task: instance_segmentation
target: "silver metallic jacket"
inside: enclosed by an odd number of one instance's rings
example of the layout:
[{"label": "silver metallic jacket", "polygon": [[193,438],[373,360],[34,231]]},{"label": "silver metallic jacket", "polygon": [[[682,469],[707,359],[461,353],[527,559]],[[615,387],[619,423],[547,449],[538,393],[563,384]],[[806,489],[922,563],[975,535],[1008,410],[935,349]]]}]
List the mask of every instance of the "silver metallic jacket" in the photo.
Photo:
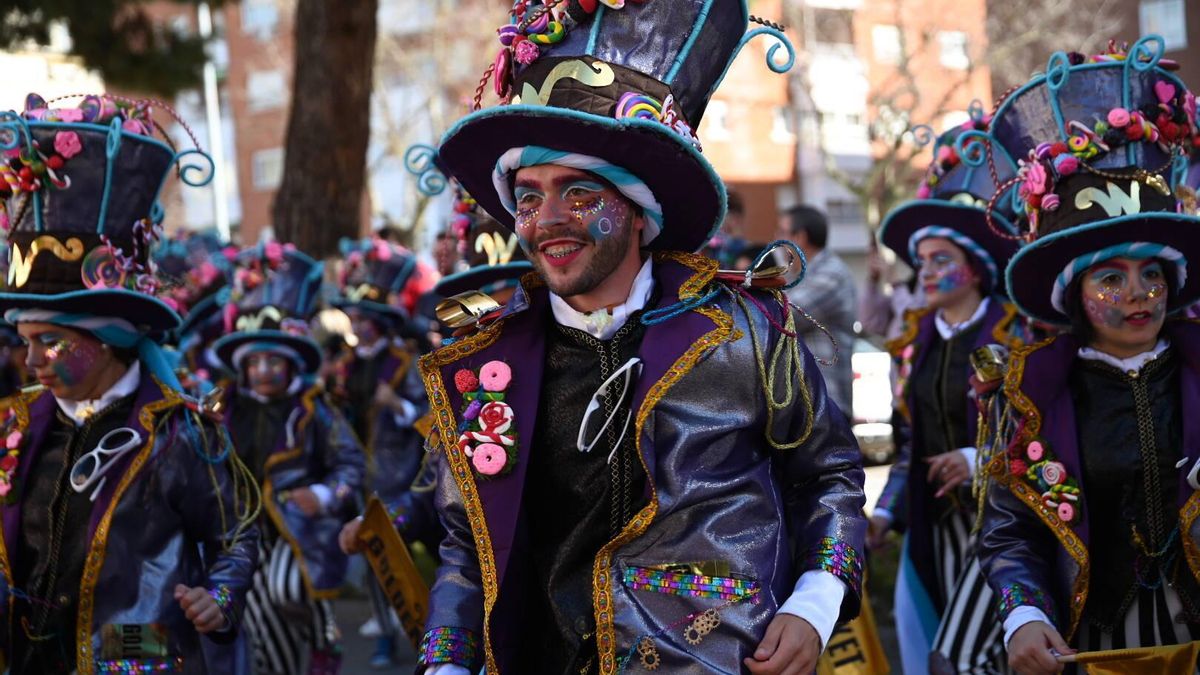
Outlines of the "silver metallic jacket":
[{"label": "silver metallic jacket", "polygon": [[[141,435],[142,444],[118,459],[106,473],[107,480],[94,502],[89,532],[77,534],[89,540],[80,587],[76,642],[77,670],[82,675],[103,672],[178,672],[194,674],[233,672],[235,644],[243,605],[257,557],[257,531],[251,522],[240,527],[237,506],[246,504],[246,495],[237,498],[229,454],[231,446],[212,422],[187,408],[194,404],[144,373],[135,400],[132,427]],[[20,627],[12,625],[13,563],[9,556],[17,550],[21,507],[20,484],[54,415],[57,403],[47,390],[17,396],[5,433],[22,432],[17,472],[10,498],[0,508],[0,628],[0,651],[9,654],[9,641],[21,635]],[[229,622],[228,630],[200,636],[173,597],[176,584],[209,588]],[[123,652],[123,639],[130,632],[165,634],[166,656],[153,658]]]},{"label": "silver metallic jacket", "polygon": [[[771,357],[782,336],[770,324],[786,320],[774,296],[754,291],[760,310],[734,287],[715,280],[716,262],[693,254],[659,253],[653,270],[661,296],[659,307],[680,309],[665,321],[648,326],[640,349],[644,367],[633,394],[637,443],[649,482],[648,505],[596,554],[592,584],[600,673],[609,674],[638,665],[638,646],[651,639],[666,673],[739,673],[803,571],[825,569],[847,584],[840,619],[856,617],[860,600],[861,552],[866,528],[860,451],[843,414],[829,402],[822,377],[811,355],[800,345],[797,363]],[[448,531],[433,592],[420,664],[453,663],[494,673],[511,672],[518,643],[540,637],[522,633],[519,617],[524,600],[520,510],[525,468],[536,419],[546,324],[551,321],[548,294],[535,275],[527,275],[503,317],[478,332],[422,358],[421,367],[437,425],[430,445],[444,453],[437,505]],[[498,360],[509,364],[513,375],[505,400],[512,409],[519,449],[512,473],[490,477],[480,476],[457,444],[463,399],[454,385],[456,373]],[[720,624],[699,640],[685,632],[695,614],[717,609]],[[773,400],[789,402],[776,408],[770,426],[764,376],[774,381]],[[804,439],[797,447],[772,449],[763,431],[779,442]],[[694,573],[680,570],[680,564],[725,571]]]}]

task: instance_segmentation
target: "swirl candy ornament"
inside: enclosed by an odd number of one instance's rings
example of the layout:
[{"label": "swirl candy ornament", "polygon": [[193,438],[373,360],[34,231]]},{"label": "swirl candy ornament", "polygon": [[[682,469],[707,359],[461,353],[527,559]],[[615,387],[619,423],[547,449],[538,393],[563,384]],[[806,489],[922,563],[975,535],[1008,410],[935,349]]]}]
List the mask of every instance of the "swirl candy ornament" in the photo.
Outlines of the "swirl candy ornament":
[{"label": "swirl candy ornament", "polygon": [[626,92],[618,101],[614,116],[619,119],[629,118],[661,120],[663,105],[660,101],[651,97],[634,92]]},{"label": "swirl candy ornament", "polygon": [[99,246],[87,254],[81,265],[81,279],[85,287],[89,289],[106,288],[122,288],[126,286],[127,273],[124,267],[108,246]]}]

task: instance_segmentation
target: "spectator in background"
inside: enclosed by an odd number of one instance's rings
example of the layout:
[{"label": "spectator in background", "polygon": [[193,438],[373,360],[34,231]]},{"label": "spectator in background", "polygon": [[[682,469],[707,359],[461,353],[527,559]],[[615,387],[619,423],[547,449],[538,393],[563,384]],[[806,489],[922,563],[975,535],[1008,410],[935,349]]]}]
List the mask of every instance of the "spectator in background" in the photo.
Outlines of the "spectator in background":
[{"label": "spectator in background", "polygon": [[752,246],[745,238],[744,211],[744,202],[736,192],[730,191],[727,194],[727,213],[719,231],[711,238],[703,250],[704,254],[717,260],[721,269],[741,269],[738,265],[739,259]]},{"label": "spectator in background", "polygon": [[821,210],[808,205],[798,205],[787,210],[780,216],[780,237],[789,239],[799,247],[807,259],[807,271],[803,282],[787,292],[789,300],[806,312],[818,323],[828,330],[836,344],[831,341],[818,326],[811,323],[798,325],[801,336],[812,353],[822,364],[822,371],[831,397],[848,416],[852,417],[851,396],[853,375],[850,356],[853,350],[855,313],[857,308],[855,284],[851,271],[842,259],[826,248],[829,229],[827,217]]},{"label": "spectator in background", "polygon": [[863,335],[891,340],[899,335],[903,327],[903,315],[906,310],[924,305],[921,289],[913,284],[911,278],[907,281],[897,279],[896,269],[885,261],[876,242],[872,240],[868,254],[868,273],[858,310],[858,318]]}]

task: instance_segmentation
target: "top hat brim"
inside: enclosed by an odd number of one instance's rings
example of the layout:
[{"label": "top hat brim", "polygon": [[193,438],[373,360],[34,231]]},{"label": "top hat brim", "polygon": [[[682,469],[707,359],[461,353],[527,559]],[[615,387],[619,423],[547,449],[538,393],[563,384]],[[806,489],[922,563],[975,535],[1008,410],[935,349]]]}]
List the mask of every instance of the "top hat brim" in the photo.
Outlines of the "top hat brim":
[{"label": "top hat brim", "polygon": [[179,328],[176,332],[181,338],[195,331],[201,330],[206,326],[207,322],[219,313],[228,298],[219,298],[220,293],[215,293],[203,299],[190,310],[184,318]]},{"label": "top hat brim", "polygon": [[631,172],[647,185],[663,209],[662,231],[646,248],[653,250],[696,251],[711,238],[723,220],[726,207],[726,187],[710,165],[690,143],[657,120],[608,118],[563,108],[517,104],[486,109],[466,116],[444,136],[439,152],[440,161],[491,216],[512,230],[515,218],[504,207],[491,180],[498,158],[512,148],[537,146],[595,157]]},{"label": "top hat brim", "polygon": [[[1145,242],[1165,245],[1180,251],[1188,261],[1194,264],[1200,259],[1200,218],[1171,212],[1150,212],[1099,221],[1066,229],[1046,235],[1023,247],[1013,258],[1005,272],[1009,296],[1023,314],[1041,322],[1058,325],[1069,325],[1069,318],[1053,306],[1051,299],[1056,280],[1066,266],[1078,257],[1115,245],[1136,242]],[[1200,274],[1189,274],[1183,287],[1175,289],[1168,301],[1168,311],[1176,311],[1200,300]]]},{"label": "top hat brim", "polygon": [[283,346],[299,354],[302,360],[303,375],[309,375],[319,372],[324,357],[320,348],[312,338],[292,334],[276,330],[260,330],[233,333],[224,336],[214,343],[212,349],[223,366],[234,372],[238,370],[233,358],[236,351],[242,346],[253,343],[259,343],[267,345],[276,344]]},{"label": "top hat brim", "polygon": [[527,261],[515,261],[510,263],[499,265],[483,265],[471,268],[442,278],[433,289],[434,294],[444,297],[448,297],[475,290],[479,290],[501,281],[516,281],[529,272],[534,270],[531,263]]},{"label": "top hat brim", "polygon": [[121,289],[98,288],[54,294],[0,293],[0,316],[12,309],[40,309],[64,313],[111,317],[123,319],[130,322],[139,331],[160,342],[181,325],[181,320],[178,314],[161,300],[142,293]]},{"label": "top hat brim", "polygon": [[[997,233],[988,225],[986,212],[974,206],[935,199],[926,199],[907,202],[892,210],[884,220],[880,229],[880,241],[892,251],[911,268],[916,269],[916,261],[911,257],[910,242],[912,235],[926,226],[941,226],[955,231],[970,239],[984,249],[992,258],[1001,277],[1008,262],[1018,249],[1017,240],[1003,237]],[[993,224],[1003,230],[1015,233],[1013,227],[1005,217],[993,212]],[[993,287],[1000,290],[1003,285],[1003,278],[993,279]]]}]

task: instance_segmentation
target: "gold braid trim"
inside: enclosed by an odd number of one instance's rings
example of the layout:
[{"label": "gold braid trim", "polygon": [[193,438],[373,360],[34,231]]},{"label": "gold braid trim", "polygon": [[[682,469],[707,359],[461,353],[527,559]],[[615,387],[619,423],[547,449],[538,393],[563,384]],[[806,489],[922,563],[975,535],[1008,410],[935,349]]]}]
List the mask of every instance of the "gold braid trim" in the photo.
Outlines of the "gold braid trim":
[{"label": "gold braid trim", "polygon": [[1200,491],[1194,491],[1180,511],[1181,527],[1181,537],[1184,543],[1184,549],[1188,564],[1194,576],[1200,580],[1200,550],[1197,546],[1195,539],[1189,535],[1196,518],[1200,515]]},{"label": "gold braid trim", "polygon": [[182,404],[184,400],[179,393],[166,387],[155,378],[164,398],[147,404],[140,410],[138,420],[148,433],[147,441],[122,476],[111,500],[97,527],[86,557],[81,579],[77,620],[77,672],[81,675],[93,675],[95,668],[92,639],[92,624],[94,609],[94,596],[100,572],[106,557],[109,529],[114,512],[122,497],[152,453],[156,439],[155,415]]},{"label": "gold braid trim", "polygon": [[315,414],[315,400],[322,392],[322,384],[317,384],[305,391],[301,398],[301,403],[306,413],[297,421],[295,437],[298,446],[272,455],[264,462],[264,483],[262,487],[262,503],[268,515],[283,539],[288,543],[297,561],[305,588],[315,599],[335,599],[338,595],[338,589],[319,590],[314,588],[302,548],[295,537],[287,527],[276,503],[274,486],[268,471],[273,467],[301,456],[305,450],[300,436]]},{"label": "gold braid trim", "polygon": [[1025,419],[1025,435],[1031,438],[1038,435],[1041,425],[1041,414],[1031,400],[1021,389],[1027,359],[1030,354],[1053,343],[1056,338],[1050,337],[1040,342],[1015,348],[1011,353],[1010,360],[1003,387],[1005,395],[1010,403]]},{"label": "gold braid trim", "polygon": [[1024,345],[1024,343],[1020,336],[1014,333],[1012,329],[1014,324],[1018,318],[1019,312],[1015,304],[1006,301],[1003,305],[1005,314],[996,324],[992,332],[992,337],[999,343],[1009,348],[1011,350]]},{"label": "gold braid trim", "polygon": [[895,358],[900,358],[902,350],[914,342],[919,332],[919,325],[922,318],[934,310],[928,307],[907,309],[904,313],[904,328],[902,334],[885,343],[885,349]]},{"label": "gold braid trim", "polygon": [[[596,621],[596,639],[601,675],[612,675],[616,673],[615,638],[612,591],[609,575],[612,554],[619,547],[640,536],[647,530],[657,513],[658,505],[657,490],[642,451],[642,431],[650,413],[671,387],[692,370],[706,352],[733,338],[735,333],[732,315],[712,307],[703,307],[693,310],[710,319],[716,327],[692,344],[676,361],[663,377],[651,387],[639,409],[635,425],[635,437],[638,457],[647,476],[651,494],[649,503],[633,518],[617,536],[602,547],[594,560],[592,581],[594,610]],[[715,275],[717,267],[716,261],[699,255],[674,252],[655,253],[655,261],[673,261],[697,271],[679,288],[679,299],[684,300],[696,297]]]},{"label": "gold braid trim", "polygon": [[[48,391],[43,388],[38,388],[21,392],[6,399],[14,413],[17,419],[11,431],[21,431],[24,436],[30,422],[29,405]],[[13,616],[15,596],[10,592],[14,585],[9,556],[4,538],[2,523],[0,523],[0,572],[3,576],[9,589],[9,619]]]},{"label": "gold braid trim", "polygon": [[[497,571],[489,532],[473,474],[464,455],[454,450],[452,443],[444,443],[444,455],[458,487],[471,528],[483,583],[484,599],[483,640],[486,670],[489,675],[499,675],[490,640],[490,617],[498,595]],[[429,400],[436,430],[442,439],[457,439],[455,415],[451,408],[440,368],[470,356],[492,345],[499,338],[504,320],[499,321],[460,340],[421,357],[418,363]]]}]

